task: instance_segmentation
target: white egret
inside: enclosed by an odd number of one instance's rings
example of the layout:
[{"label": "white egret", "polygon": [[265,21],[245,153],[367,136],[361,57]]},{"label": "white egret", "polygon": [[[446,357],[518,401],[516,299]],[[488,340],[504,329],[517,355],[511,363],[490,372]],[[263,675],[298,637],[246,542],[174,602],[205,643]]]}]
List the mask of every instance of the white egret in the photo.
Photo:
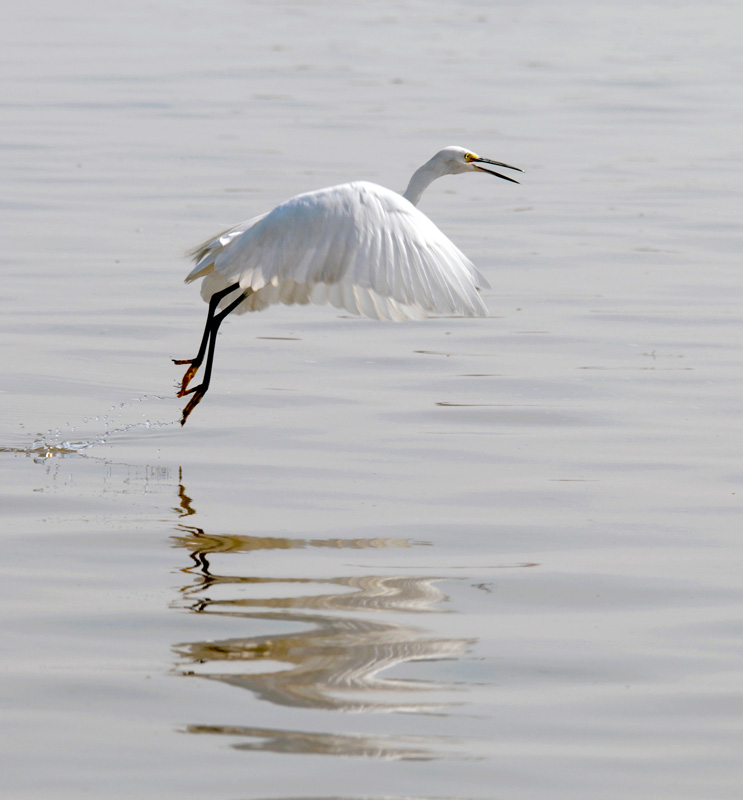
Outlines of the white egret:
[{"label": "white egret", "polygon": [[[477,291],[490,285],[469,260],[415,205],[430,182],[449,173],[484,172],[518,184],[515,180],[487,167],[494,166],[521,172],[519,168],[478,156],[465,148],[450,146],[438,152],[414,173],[403,196],[371,182],[357,181],[297,195],[269,212],[231,228],[190,251],[196,265],[185,279],[187,283],[202,277],[201,296],[209,304],[207,320],[197,357],[173,362],[188,365],[177,397],[193,394],[182,413],[182,426],[209,388],[217,333],[220,325],[229,314],[260,310],[273,303],[330,303],[339,308],[374,319],[402,320],[424,318],[429,312],[467,316],[486,316],[487,310]],[[187,387],[206,356],[206,363],[202,383],[192,388]]]}]

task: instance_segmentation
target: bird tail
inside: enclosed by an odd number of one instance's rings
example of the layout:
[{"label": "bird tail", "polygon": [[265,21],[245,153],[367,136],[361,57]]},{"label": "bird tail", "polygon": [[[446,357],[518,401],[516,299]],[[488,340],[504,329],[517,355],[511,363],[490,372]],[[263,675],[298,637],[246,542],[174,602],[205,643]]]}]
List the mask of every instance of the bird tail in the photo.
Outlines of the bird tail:
[{"label": "bird tail", "polygon": [[244,234],[267,215],[263,214],[239,225],[226,229],[216,236],[204,241],[187,251],[186,256],[195,262],[195,268],[185,277],[185,282],[189,283],[214,271],[215,261],[229,243]]}]

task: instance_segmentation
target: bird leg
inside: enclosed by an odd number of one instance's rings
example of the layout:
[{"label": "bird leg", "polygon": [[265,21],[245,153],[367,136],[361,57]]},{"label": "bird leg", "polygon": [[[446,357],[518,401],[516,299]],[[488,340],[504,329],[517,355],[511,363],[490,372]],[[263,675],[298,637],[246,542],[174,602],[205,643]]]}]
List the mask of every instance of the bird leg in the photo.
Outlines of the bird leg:
[{"label": "bird leg", "polygon": [[180,389],[177,396],[181,397],[185,395],[188,385],[198,370],[205,356],[210,334],[210,326],[216,310],[219,304],[223,298],[239,288],[239,284],[235,283],[220,291],[212,295],[209,302],[207,317],[203,335],[198,353],[194,359],[172,359],[173,363],[178,365],[189,364],[190,366],[186,371],[182,380]]},{"label": "bird leg", "polygon": [[[240,295],[218,314],[213,314],[210,301],[210,318],[208,318],[203,340],[199,353],[184,377],[184,384],[179,393],[178,398],[189,394],[193,395],[182,412],[181,425],[183,426],[190,414],[206,393],[210,384],[217,334],[222,321],[233,311],[253,292],[249,289],[245,289]],[[203,350],[207,348],[207,342],[208,347],[204,372],[201,384],[192,388],[185,388],[187,383],[186,376],[190,380],[189,373],[193,369],[194,374],[203,359],[204,355]],[[229,288],[234,291],[235,286]]]}]

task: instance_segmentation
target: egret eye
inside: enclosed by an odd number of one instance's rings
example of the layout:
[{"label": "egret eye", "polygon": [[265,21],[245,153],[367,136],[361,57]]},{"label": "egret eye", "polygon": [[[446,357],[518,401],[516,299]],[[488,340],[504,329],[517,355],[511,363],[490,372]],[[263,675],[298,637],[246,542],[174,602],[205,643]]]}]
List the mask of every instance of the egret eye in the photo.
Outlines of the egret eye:
[{"label": "egret eye", "polygon": [[471,153],[465,153],[464,157],[465,161],[469,163],[470,162],[476,159],[475,155]]}]

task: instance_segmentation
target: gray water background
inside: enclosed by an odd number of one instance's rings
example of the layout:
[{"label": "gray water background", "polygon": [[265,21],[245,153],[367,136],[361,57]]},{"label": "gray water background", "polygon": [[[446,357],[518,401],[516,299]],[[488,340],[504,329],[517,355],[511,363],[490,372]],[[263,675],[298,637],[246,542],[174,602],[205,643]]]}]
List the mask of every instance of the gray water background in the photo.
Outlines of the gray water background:
[{"label": "gray water background", "polygon": [[[0,31],[2,215],[0,318],[1,708],[0,794],[12,798],[231,798],[725,799],[741,797],[742,769],[741,410],[741,175],[743,143],[743,10],[734,2],[517,3],[141,2],[102,4],[33,0],[7,8]],[[450,143],[525,169],[521,187],[481,176],[452,176],[433,184],[419,206],[472,258],[492,283],[487,320],[437,319],[399,326],[356,319],[327,307],[278,308],[224,323],[211,392],[181,430],[173,358],[194,355],[206,311],[195,287],[182,284],[187,247],[298,192],[360,177],[402,190],[415,167]]]}]

